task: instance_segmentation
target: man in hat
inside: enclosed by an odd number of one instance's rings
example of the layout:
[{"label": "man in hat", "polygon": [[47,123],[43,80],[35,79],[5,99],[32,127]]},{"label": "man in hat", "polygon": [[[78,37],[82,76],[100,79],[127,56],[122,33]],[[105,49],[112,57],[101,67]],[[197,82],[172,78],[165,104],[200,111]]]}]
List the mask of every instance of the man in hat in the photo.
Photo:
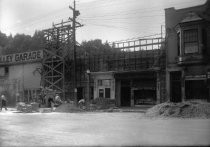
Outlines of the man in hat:
[{"label": "man in hat", "polygon": [[6,111],[7,109],[7,100],[4,94],[2,94],[1,97],[1,111],[3,107],[4,108],[5,108]]}]

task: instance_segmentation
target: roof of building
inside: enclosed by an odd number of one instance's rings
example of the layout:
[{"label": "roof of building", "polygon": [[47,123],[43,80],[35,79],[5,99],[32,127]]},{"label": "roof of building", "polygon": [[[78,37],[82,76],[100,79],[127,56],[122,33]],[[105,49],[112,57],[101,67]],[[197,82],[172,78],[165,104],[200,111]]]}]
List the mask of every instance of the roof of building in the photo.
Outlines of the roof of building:
[{"label": "roof of building", "polygon": [[203,18],[201,18],[198,14],[194,12],[191,12],[187,14],[186,17],[180,22],[182,23],[196,21],[203,20]]}]

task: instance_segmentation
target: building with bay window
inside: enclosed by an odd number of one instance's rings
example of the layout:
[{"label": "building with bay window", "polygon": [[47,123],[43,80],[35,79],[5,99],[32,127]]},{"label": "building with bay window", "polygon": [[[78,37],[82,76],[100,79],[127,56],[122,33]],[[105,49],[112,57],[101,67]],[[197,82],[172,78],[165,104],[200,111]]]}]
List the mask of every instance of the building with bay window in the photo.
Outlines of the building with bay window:
[{"label": "building with bay window", "polygon": [[169,8],[165,10],[166,36],[166,62],[167,60],[166,69],[166,86],[167,96],[173,101],[177,102],[194,99],[210,100],[210,82],[209,84],[210,70],[210,0],[207,0],[205,4],[198,6],[181,9]]}]

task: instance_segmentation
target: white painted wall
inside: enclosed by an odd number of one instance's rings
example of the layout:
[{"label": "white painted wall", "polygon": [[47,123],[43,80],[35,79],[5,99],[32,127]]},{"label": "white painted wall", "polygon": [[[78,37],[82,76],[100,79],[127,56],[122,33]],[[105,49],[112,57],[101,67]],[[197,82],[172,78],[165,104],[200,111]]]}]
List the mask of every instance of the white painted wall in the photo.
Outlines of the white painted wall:
[{"label": "white painted wall", "polygon": [[8,79],[11,80],[16,79],[20,81],[21,85],[21,89],[25,89],[40,88],[41,75],[37,72],[34,72],[37,67],[41,67],[41,63],[37,62],[38,63],[29,63],[25,64],[13,65],[9,66],[9,74]]},{"label": "white painted wall", "polygon": [[[105,88],[110,88],[110,99],[115,99],[115,80],[112,73],[97,73],[93,75],[94,77],[94,98],[98,98],[99,96],[99,89],[104,89],[104,94],[105,92]],[[107,79],[111,80],[111,85],[109,86],[99,86],[98,84],[98,80],[109,80]]]},{"label": "white painted wall", "polygon": [[33,62],[35,63],[18,64],[8,65],[9,69],[9,72],[7,76],[0,76],[0,95],[3,91],[4,94],[6,92],[9,99],[9,102],[14,104],[17,100],[17,95],[19,95],[22,100],[23,98],[23,91],[27,89],[38,89],[40,88],[41,76],[38,72],[34,72],[37,67],[41,67],[41,63],[39,62]]}]

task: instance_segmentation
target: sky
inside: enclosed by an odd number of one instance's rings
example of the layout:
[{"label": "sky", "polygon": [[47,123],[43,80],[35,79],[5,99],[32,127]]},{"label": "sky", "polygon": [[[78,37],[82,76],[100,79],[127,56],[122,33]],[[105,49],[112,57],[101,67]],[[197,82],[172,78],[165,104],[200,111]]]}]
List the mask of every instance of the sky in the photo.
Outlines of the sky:
[{"label": "sky", "polygon": [[[110,42],[142,37],[147,36],[159,34],[161,33],[161,25],[165,26],[164,25],[165,21],[164,14],[164,8],[174,7],[177,9],[199,5],[204,4],[207,0],[76,0],[76,9],[80,11],[80,16],[78,16],[77,21],[84,25],[83,27],[77,29],[76,34],[78,42],[86,41],[96,39],[100,39],[104,42],[106,41]],[[34,34],[35,30],[41,30],[51,28],[53,22],[56,23],[67,20],[70,17],[72,17],[72,12],[69,8],[69,5],[73,5],[73,0],[0,0],[0,31],[8,35],[10,34],[14,35],[17,33],[21,34],[22,33],[30,35]]]}]

